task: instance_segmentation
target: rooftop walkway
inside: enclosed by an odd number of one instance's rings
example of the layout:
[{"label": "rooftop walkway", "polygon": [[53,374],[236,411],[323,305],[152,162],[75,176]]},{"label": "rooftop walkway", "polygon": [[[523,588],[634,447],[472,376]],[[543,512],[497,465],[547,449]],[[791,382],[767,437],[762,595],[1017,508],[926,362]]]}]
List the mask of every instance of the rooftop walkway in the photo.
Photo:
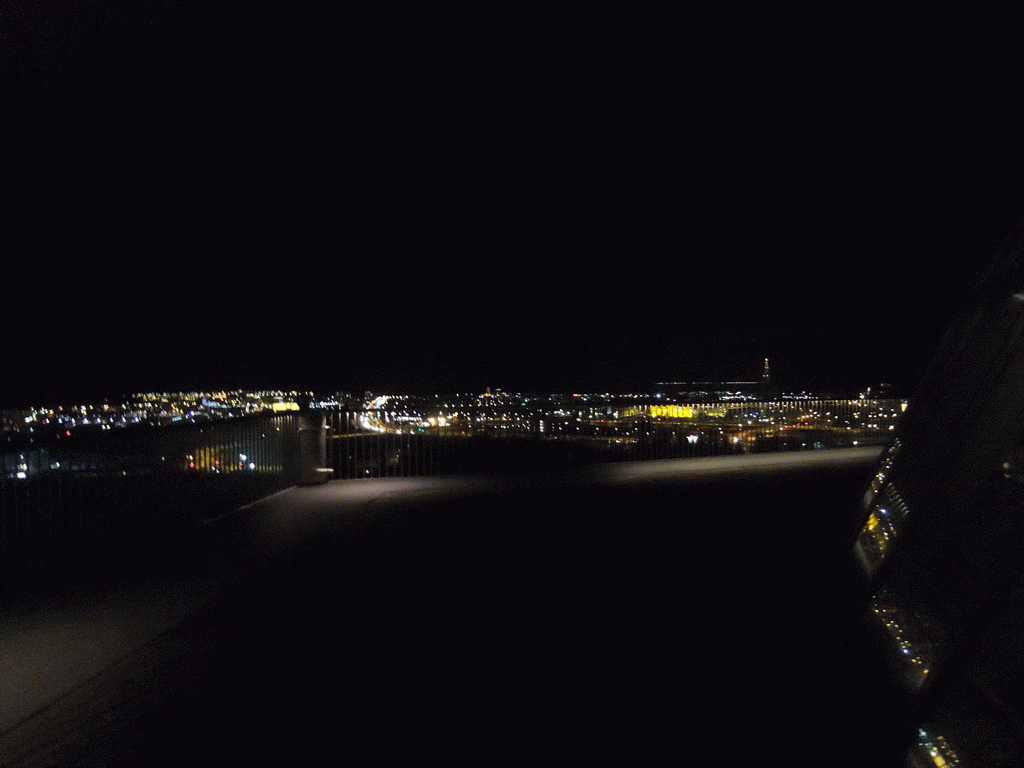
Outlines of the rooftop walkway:
[{"label": "rooftop walkway", "polygon": [[477,763],[535,758],[539,749],[555,761],[592,754],[644,764],[669,743],[683,762],[695,739],[715,736],[722,750],[778,751],[780,738],[795,755],[821,746],[813,729],[843,716],[832,704],[851,701],[841,632],[843,566],[855,507],[881,449],[873,448],[596,466],[568,475],[335,481],[319,486],[292,488],[205,524],[191,546],[149,561],[136,576],[110,588],[82,588],[6,611],[0,630],[0,766],[303,764],[326,748],[342,754],[373,748],[376,763],[401,754]]}]

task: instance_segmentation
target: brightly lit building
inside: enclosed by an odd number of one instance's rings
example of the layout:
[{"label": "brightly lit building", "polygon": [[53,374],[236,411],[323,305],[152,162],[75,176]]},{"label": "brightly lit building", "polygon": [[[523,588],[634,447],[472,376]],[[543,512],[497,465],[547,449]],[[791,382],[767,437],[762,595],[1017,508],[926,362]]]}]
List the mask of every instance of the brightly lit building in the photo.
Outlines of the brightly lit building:
[{"label": "brightly lit building", "polygon": [[852,567],[857,575],[857,612],[877,666],[891,688],[878,691],[870,711],[865,711],[866,738],[877,739],[881,764],[917,766],[1024,766],[1024,282],[1022,229],[1005,244],[951,326],[886,450],[864,495],[853,547]]}]

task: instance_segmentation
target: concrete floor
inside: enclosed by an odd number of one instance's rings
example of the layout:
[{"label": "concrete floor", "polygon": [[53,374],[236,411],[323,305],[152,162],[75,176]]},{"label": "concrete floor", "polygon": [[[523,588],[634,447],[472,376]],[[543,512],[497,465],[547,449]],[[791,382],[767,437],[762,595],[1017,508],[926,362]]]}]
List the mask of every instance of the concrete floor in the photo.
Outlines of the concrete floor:
[{"label": "concrete floor", "polygon": [[3,766],[83,765],[319,765],[323,754],[382,762],[411,756],[474,764],[513,760],[575,761],[594,757],[637,764],[695,761],[710,747],[732,765],[781,755],[787,765],[810,764],[827,753],[841,766],[863,731],[863,700],[872,694],[853,641],[845,633],[847,532],[879,452],[878,448],[593,467],[570,476],[356,480],[290,489],[204,526],[191,547],[108,590],[79,591],[6,613],[0,633],[0,762]]}]

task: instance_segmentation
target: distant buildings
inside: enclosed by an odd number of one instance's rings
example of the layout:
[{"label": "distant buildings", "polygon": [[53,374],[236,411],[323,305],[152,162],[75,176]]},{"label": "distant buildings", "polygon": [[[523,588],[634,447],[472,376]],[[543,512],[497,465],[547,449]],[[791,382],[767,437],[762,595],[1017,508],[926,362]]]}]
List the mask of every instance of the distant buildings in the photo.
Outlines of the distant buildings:
[{"label": "distant buildings", "polygon": [[[772,376],[766,364],[761,381],[690,384],[665,388],[669,394],[562,393],[558,394],[527,394],[488,388],[484,392],[429,396],[336,393],[327,397],[295,392],[146,393],[127,398],[123,402],[43,407],[3,413],[3,431],[0,435],[0,477],[16,478],[77,465],[70,459],[91,440],[136,437],[148,430],[193,425],[199,427],[257,416],[313,409],[331,413],[332,430],[338,439],[370,435],[445,440],[469,438],[501,438],[561,443],[581,457],[588,450],[600,459],[630,460],[875,445],[887,443],[906,402],[868,398],[814,398],[809,395],[763,398]],[[56,462],[43,453],[58,447],[67,460]]]},{"label": "distant buildings", "polygon": [[72,405],[49,405],[0,411],[0,421],[5,435],[31,436],[87,428],[121,428],[141,424],[157,425],[175,423],[182,421],[191,422],[241,416],[268,411],[276,412],[299,409],[299,401],[309,401],[309,394],[292,392],[235,392],[149,393],[138,394],[116,402],[85,403]]}]

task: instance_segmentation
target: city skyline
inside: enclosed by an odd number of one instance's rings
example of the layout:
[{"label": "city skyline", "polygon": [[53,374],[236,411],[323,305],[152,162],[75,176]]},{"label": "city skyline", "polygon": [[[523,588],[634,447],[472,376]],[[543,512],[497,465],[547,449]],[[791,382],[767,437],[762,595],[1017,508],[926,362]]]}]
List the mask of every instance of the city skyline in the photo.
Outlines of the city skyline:
[{"label": "city skyline", "polygon": [[436,455],[450,451],[466,460],[471,452],[488,450],[479,442],[512,441],[506,448],[533,446],[533,450],[565,449],[586,461],[631,460],[825,449],[885,444],[892,436],[908,401],[864,392],[856,398],[798,397],[763,400],[760,382],[730,382],[730,392],[677,392],[669,386],[664,393],[641,395],[582,394],[537,396],[500,390],[429,397],[343,393],[318,399],[313,393],[144,393],[114,403],[0,410],[0,479],[25,480],[44,474],[83,471],[145,472],[141,456],[148,456],[149,471],[267,472],[267,455],[251,441],[248,448],[225,452],[221,437],[227,432],[242,430],[276,442],[281,428],[295,418],[320,421],[328,431],[335,471],[350,478],[414,470],[453,471],[455,466]]}]

